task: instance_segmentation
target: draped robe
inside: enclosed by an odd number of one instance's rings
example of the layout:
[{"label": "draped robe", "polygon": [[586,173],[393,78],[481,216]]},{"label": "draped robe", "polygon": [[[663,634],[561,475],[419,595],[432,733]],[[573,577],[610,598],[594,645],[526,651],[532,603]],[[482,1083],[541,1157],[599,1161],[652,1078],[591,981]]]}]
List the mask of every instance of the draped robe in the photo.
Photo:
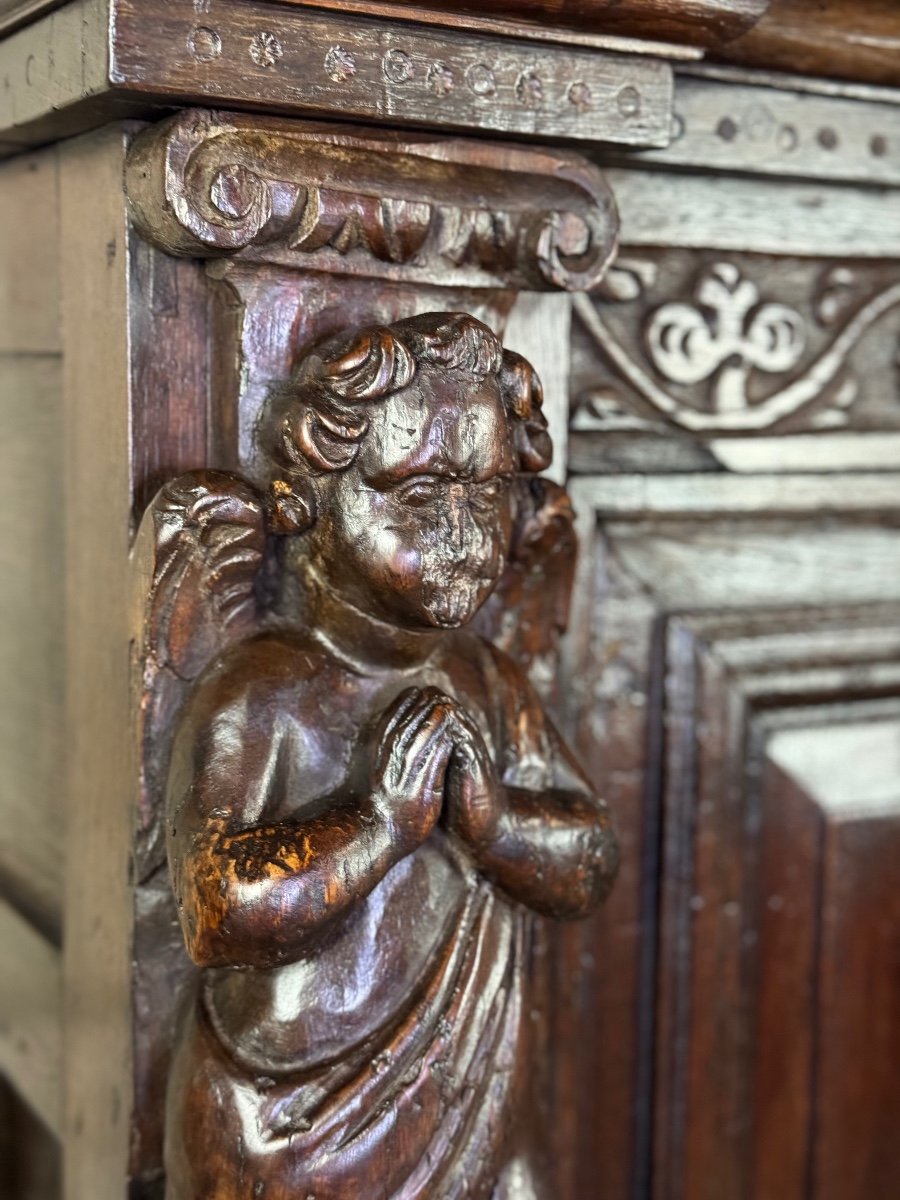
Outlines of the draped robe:
[{"label": "draped robe", "polygon": [[[419,848],[395,864],[368,895],[331,923],[295,961],[269,967],[239,965],[204,968],[180,1026],[170,1077],[166,1130],[167,1200],[484,1200],[509,1194],[519,1200],[545,1195],[519,1146],[534,1071],[532,1002],[528,995],[533,917],[479,874],[467,849],[439,825]],[[242,773],[230,756],[253,753],[239,738],[220,738],[221,730],[239,728],[248,711],[263,712],[271,725],[261,736],[283,741],[289,723],[280,718],[341,683],[333,665],[323,665],[302,649],[270,638],[253,642],[214,669],[188,714],[176,749],[187,803],[202,806],[205,790],[216,796]],[[556,740],[537,699],[514,667],[485,643],[468,635],[465,657],[450,656],[468,678],[441,667],[425,681],[476,699],[487,744],[499,767],[552,761]],[[264,797],[251,786],[241,798],[246,820],[290,811],[290,779],[297,777],[295,772],[267,774]],[[349,761],[339,747],[359,734],[359,724],[336,719],[316,760]],[[268,758],[286,761],[281,745]]]}]

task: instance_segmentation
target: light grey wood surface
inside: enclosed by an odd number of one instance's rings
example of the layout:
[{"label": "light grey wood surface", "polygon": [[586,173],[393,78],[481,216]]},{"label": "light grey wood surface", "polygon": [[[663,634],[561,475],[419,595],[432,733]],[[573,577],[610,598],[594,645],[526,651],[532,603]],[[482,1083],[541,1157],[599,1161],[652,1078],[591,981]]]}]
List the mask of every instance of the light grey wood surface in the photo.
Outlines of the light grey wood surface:
[{"label": "light grey wood surface", "polygon": [[660,246],[715,249],[786,255],[841,255],[880,258],[900,256],[900,209],[894,189],[757,178],[751,183],[737,175],[707,175],[615,167],[604,172],[616,196],[622,218],[622,244],[629,246]]},{"label": "light grey wood surface", "polygon": [[59,434],[61,415],[61,368],[59,324],[58,207],[55,150],[28,155],[0,166],[0,407],[4,439],[0,480],[0,862],[0,891],[47,934],[57,938],[61,926],[63,830],[64,541],[63,452]]},{"label": "light grey wood surface", "polygon": [[765,175],[890,185],[900,184],[900,107],[897,103],[817,95],[768,86],[758,86],[680,75],[676,81],[673,139],[666,149],[640,151],[641,162],[653,161],[673,167],[692,166],[705,171],[736,171]]},{"label": "light grey wood surface", "polygon": [[0,973],[0,1074],[6,1076],[40,1119],[57,1135],[61,1129],[62,978],[60,953],[5,901],[0,898],[0,936],[4,965]]},{"label": "light grey wood surface", "polygon": [[518,298],[509,316],[504,336],[504,345],[529,359],[537,371],[544,390],[544,412],[547,418],[554,447],[553,461],[546,475],[563,484],[567,474],[569,391],[569,351],[572,303],[571,295],[523,293]]},{"label": "light grey wood surface", "polygon": [[124,141],[122,130],[112,127],[60,147],[62,306],[65,414],[63,430],[68,484],[65,503],[67,648],[66,739],[68,762],[66,920],[64,956],[65,1008],[64,1132],[66,1200],[120,1200],[127,1174],[131,1104],[131,957],[132,891],[129,855],[136,804],[137,770],[130,696],[130,587],[128,569],[130,500],[127,305],[128,234],[121,188]]}]

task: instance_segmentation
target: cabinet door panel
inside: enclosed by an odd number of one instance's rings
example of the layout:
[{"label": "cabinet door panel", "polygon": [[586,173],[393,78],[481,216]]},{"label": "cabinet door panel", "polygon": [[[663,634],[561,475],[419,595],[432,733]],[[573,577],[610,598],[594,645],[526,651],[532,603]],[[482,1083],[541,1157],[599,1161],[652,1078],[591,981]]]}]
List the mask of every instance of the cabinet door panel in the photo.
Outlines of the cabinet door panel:
[{"label": "cabinet door panel", "polygon": [[[865,834],[838,821],[811,783],[792,781],[807,797],[793,817],[774,791],[778,738],[813,730],[822,745],[837,744],[838,731],[859,727],[882,748],[866,755],[871,776],[851,772],[861,803],[885,790],[875,777],[889,727],[900,711],[900,562],[893,475],[740,477],[715,473],[704,476],[594,476],[575,480],[573,491],[581,522],[582,560],[567,661],[569,718],[582,755],[616,810],[624,849],[624,870],[607,911],[583,929],[569,931],[568,970],[558,1003],[579,1045],[575,1106],[567,1131],[574,1165],[568,1179],[571,1196],[655,1196],[659,1200],[788,1200],[795,1196],[854,1198],[892,1169],[890,1142],[873,1119],[851,1143],[831,1134],[828,1154],[851,1156],[856,1181],[835,1193],[837,1167],[817,1165],[825,1140],[822,1122],[849,1100],[843,1082],[828,1097],[822,1022],[842,1020],[843,1054],[855,1055],[850,994],[866,994],[871,960],[861,956],[838,1007],[827,998],[826,931],[839,947],[846,917],[836,915],[837,896],[847,914],[890,908],[888,873],[877,884],[852,845]],[[896,1121],[900,1087],[883,1088],[875,1070],[865,1079],[876,1103]],[[883,943],[876,984],[890,1000],[890,957]],[[878,811],[892,831],[900,818]],[[872,842],[871,873],[882,870]],[[601,1162],[590,1147],[609,1147]]]}]

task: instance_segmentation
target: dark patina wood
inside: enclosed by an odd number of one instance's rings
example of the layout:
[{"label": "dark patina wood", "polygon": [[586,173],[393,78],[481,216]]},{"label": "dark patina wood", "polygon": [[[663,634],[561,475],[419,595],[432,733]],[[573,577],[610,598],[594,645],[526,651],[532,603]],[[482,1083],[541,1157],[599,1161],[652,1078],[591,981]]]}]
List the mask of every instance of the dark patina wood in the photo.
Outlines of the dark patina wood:
[{"label": "dark patina wood", "polygon": [[[274,465],[269,415],[313,346],[362,328],[397,327],[423,313],[468,313],[539,368],[557,450],[552,479],[528,474],[517,482],[507,570],[470,625],[541,699],[512,713],[491,678],[483,718],[498,734],[548,711],[617,815],[623,870],[608,903],[586,920],[562,923],[510,900],[512,882],[457,865],[501,925],[528,925],[527,970],[506,974],[530,1001],[520,1045],[529,1085],[507,1095],[503,1058],[473,1053],[469,1081],[494,1079],[489,1111],[509,1116],[479,1142],[459,1125],[456,1027],[419,1027],[437,1050],[438,1106],[412,1117],[377,1183],[390,1187],[445,1104],[444,1167],[525,1192],[521,1145],[553,1200],[849,1200],[892,1195],[897,1174],[896,899],[900,437],[897,414],[899,108],[896,83],[895,4],[825,0],[763,3],[491,0],[483,7],[366,0],[68,0],[0,0],[0,155],[3,267],[4,496],[0,830],[0,1071],[16,1088],[0,1158],[0,1191],[11,1200],[52,1200],[54,1155],[21,1113],[25,1103],[60,1137],[67,1200],[162,1200],[166,1086],[206,1053],[188,1031],[200,978],[316,970],[313,954],[285,967],[196,967],[187,955],[167,872],[164,804],[173,740],[210,678],[240,656],[306,636],[293,546],[314,541],[308,501]],[[415,919],[367,948],[394,950],[389,982],[366,1012],[376,1022],[413,993],[408,980],[453,911],[421,902]],[[252,1076],[248,1113],[289,1096],[298,1139],[315,1142],[309,1088],[271,1062],[272,1074]],[[439,858],[451,839],[442,820],[393,871],[410,871],[406,901],[457,869]],[[373,1042],[371,1076],[356,1075],[337,1096],[409,1095],[434,1076],[403,1076]],[[314,985],[311,1010],[352,1041],[352,989]],[[226,1103],[240,1053],[218,1055],[234,1028],[221,1022],[210,1049]],[[124,117],[167,120],[125,157],[138,125],[99,127]],[[333,924],[352,925],[389,890],[384,880]],[[357,1045],[328,1061],[329,1085],[362,1059]],[[473,675],[463,654],[432,685],[460,703],[446,679]],[[235,1150],[217,1126],[206,1141],[220,1164]],[[187,1110],[173,1083],[174,1156]],[[582,554],[566,640],[575,546],[574,514]],[[334,966],[339,936],[329,929],[315,947]],[[378,707],[350,736],[374,740]],[[348,953],[332,975],[357,984]],[[233,855],[245,877],[260,857]]]},{"label": "dark patina wood", "polygon": [[[136,848],[136,1003],[143,1016],[135,1063],[141,1112],[132,1146],[132,1173],[151,1193],[166,1152],[173,1195],[205,1195],[217,1177],[232,1179],[241,1136],[236,1116],[191,1090],[208,1052],[235,1062],[234,1089],[256,1053],[270,1056],[249,1071],[263,1121],[284,1151],[255,1165],[251,1183],[344,1195],[351,1158],[362,1189],[411,1196],[434,1185],[423,1163],[430,1143],[435,1179],[461,1180],[488,1196],[495,1187],[556,1195],[552,1142],[551,979],[543,919],[518,914],[577,915],[606,885],[609,852],[592,868],[591,794],[566,796],[570,760],[540,715],[545,748],[515,749],[542,708],[520,672],[529,670],[543,693],[553,692],[575,558],[571,508],[561,488],[533,475],[549,463],[549,443],[534,371],[471,316],[416,318],[423,306],[453,303],[501,330],[522,285],[576,288],[601,277],[615,244],[617,217],[601,174],[572,155],[381,137],[345,130],[188,112],[139,136],[130,150],[127,179],[137,225],[154,246],[135,240],[131,257],[135,294],[159,295],[131,348],[138,380],[159,378],[183,338],[197,378],[190,405],[156,406],[155,460],[139,463],[134,484],[142,493],[168,462],[213,461],[243,474],[190,474],[163,492],[144,519],[136,560],[151,581],[141,662],[144,767]],[[226,915],[214,871],[227,871],[216,831],[188,808],[169,824],[190,948],[206,971],[198,1025],[176,1034],[174,999],[199,987],[178,932],[166,877],[162,806],[173,753],[175,808],[183,785],[199,798],[207,734],[183,715],[191,680],[203,694],[226,658],[254,694],[236,752],[268,723],[280,740],[284,705],[304,719],[322,772],[349,761],[349,775],[315,785],[292,817],[295,774],[279,777],[268,833],[242,809],[231,831],[236,909]],[[326,529],[331,546],[356,494],[398,496],[363,454],[396,456],[423,484],[406,509],[410,535],[422,522],[421,560],[437,635],[384,595],[367,599],[350,577],[323,590],[301,563]],[[505,776],[520,807],[480,868],[450,816],[458,723],[470,709],[489,740],[492,779]],[[447,774],[447,800],[382,824],[377,771],[401,771],[400,755],[376,757],[405,720],[430,723],[445,751],[425,753],[421,770]],[[242,910],[238,895],[271,859],[272,885],[301,905],[288,924],[252,904]],[[312,971],[280,1033],[258,1007],[263,993]],[[505,560],[506,571],[476,623],[497,648],[450,633],[480,605]],[[280,881],[292,821],[298,848],[318,843],[322,865],[295,859],[296,883]],[[355,1013],[338,1008],[328,1033],[316,998],[335,988],[348,995],[359,992]],[[341,534],[341,568],[354,561],[349,542],[378,526],[372,514]],[[313,494],[334,479],[350,486],[329,514]],[[341,1126],[354,1150],[323,1163],[323,1147]],[[296,699],[270,687],[278,661],[295,679]],[[222,1045],[213,1051],[201,1035],[212,1003]],[[445,516],[459,503],[458,534],[479,544],[457,546]],[[406,1133],[389,1134],[381,1107],[386,1098]],[[425,692],[423,713],[404,710],[410,686]],[[327,370],[311,349],[325,337],[335,362]],[[322,722],[323,705],[339,693],[348,707]],[[322,653],[332,664],[305,681],[305,664]],[[419,785],[411,777],[390,794],[411,800]],[[358,940],[381,923],[378,954]],[[236,797],[256,787],[235,767]],[[138,410],[155,403],[159,388],[143,387]],[[283,1037],[308,1047],[288,1062]],[[365,329],[352,339],[344,332],[352,313]],[[167,1077],[171,1077],[167,1135],[162,1129]],[[409,588],[393,570],[386,577],[403,597]],[[226,692],[196,703],[228,706]],[[255,997],[235,998],[252,978]],[[199,1160],[190,1148],[218,1147]],[[240,939],[228,950],[221,929]]]},{"label": "dark patina wood", "polygon": [[[334,337],[303,357],[260,432],[269,458],[268,498],[233,476],[199,473],[168,487],[154,506],[156,565],[150,608],[148,699],[173,691],[173,678],[199,677],[179,719],[168,772],[168,840],[174,887],[188,951],[203,972],[196,1007],[177,1032],[166,1108],[167,1197],[184,1200],[209,1196],[374,1195],[552,1196],[550,1168],[537,1133],[533,938],[528,910],[555,917],[582,917],[604,898],[618,859],[605,810],[513,661],[464,629],[501,578],[517,523],[516,547],[538,552],[541,529],[566,516],[551,488],[533,496],[527,475],[548,465],[550,452],[537,381],[525,360],[505,352],[487,327],[462,314],[432,314]],[[260,613],[258,583],[267,555],[275,555]]]},{"label": "dark patina wood", "polygon": [[757,26],[719,53],[729,60],[760,68],[851,80],[895,87],[900,83],[900,11],[893,0],[774,0]]}]

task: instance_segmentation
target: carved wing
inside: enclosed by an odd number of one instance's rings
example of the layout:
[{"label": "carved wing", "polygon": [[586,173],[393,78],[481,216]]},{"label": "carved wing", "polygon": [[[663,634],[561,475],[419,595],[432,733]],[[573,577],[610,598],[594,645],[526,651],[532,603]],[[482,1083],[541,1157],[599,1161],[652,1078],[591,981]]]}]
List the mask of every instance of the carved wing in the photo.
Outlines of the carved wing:
[{"label": "carved wing", "polygon": [[477,631],[491,640],[524,669],[544,700],[553,701],[558,673],[559,641],[567,626],[576,561],[577,545],[571,501],[564,488],[543,477],[523,474],[517,481],[518,493],[517,513],[509,561],[500,582],[476,619]]},{"label": "carved wing", "polygon": [[228,473],[203,470],[183,475],[163,488],[145,513],[135,546],[136,583],[142,599],[134,608],[141,625],[135,632],[136,684],[141,697],[140,784],[136,838],[135,956],[134,1001],[139,1036],[135,1040],[135,1078],[141,1091],[137,1104],[144,1117],[132,1136],[132,1168],[136,1177],[156,1178],[162,1158],[163,1120],[170,1052],[174,1041],[178,999],[195,970],[186,953],[166,867],[164,797],[171,741],[179,712],[191,684],[215,656],[254,628],[259,616],[256,595],[257,579],[265,555],[266,529],[262,502],[250,484]]},{"label": "carved wing", "polygon": [[203,470],[184,475],[165,486],[153,501],[142,524],[137,551],[150,578],[144,612],[141,661],[143,698],[142,767],[137,849],[139,881],[148,878],[165,860],[162,807],[172,730],[189,686],[216,655],[252,629],[258,617],[256,583],[265,554],[266,534],[263,505],[256,491],[241,478],[223,472]]}]

